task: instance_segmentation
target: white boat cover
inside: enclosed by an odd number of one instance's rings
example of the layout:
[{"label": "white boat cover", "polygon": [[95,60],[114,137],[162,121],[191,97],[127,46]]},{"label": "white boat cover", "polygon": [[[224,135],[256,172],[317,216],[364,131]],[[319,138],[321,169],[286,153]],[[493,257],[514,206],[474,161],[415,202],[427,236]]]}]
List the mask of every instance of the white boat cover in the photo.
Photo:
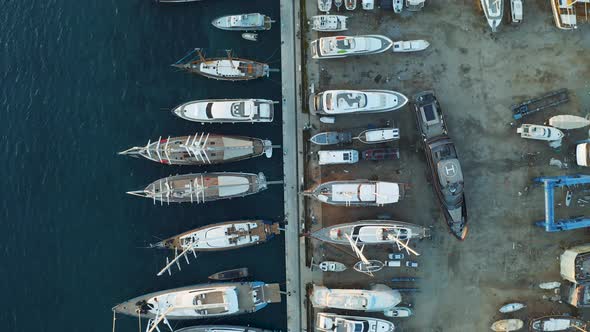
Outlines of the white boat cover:
[{"label": "white boat cover", "polygon": [[248,191],[250,186],[249,179],[245,177],[231,176],[218,176],[218,186],[219,196],[222,197],[237,195],[237,194],[244,193]]}]

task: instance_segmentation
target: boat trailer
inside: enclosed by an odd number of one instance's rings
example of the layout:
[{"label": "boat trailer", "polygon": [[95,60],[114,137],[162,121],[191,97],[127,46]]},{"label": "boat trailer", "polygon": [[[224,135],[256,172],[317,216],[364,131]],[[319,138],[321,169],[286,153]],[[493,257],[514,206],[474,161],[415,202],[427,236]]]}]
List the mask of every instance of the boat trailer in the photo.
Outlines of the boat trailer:
[{"label": "boat trailer", "polygon": [[525,101],[518,104],[513,105],[510,107],[513,113],[514,120],[520,120],[524,117],[529,115],[543,110],[549,108],[558,106],[569,101],[568,90],[564,88],[559,90],[553,91],[541,96],[531,99]]},{"label": "boat trailer", "polygon": [[570,175],[550,177],[540,177],[535,179],[536,182],[543,183],[545,188],[545,220],[536,222],[536,226],[544,227],[547,232],[556,232],[590,227],[590,216],[584,216],[565,219],[555,220],[554,209],[554,188],[582,185],[590,184],[590,175],[576,174],[578,175]]}]

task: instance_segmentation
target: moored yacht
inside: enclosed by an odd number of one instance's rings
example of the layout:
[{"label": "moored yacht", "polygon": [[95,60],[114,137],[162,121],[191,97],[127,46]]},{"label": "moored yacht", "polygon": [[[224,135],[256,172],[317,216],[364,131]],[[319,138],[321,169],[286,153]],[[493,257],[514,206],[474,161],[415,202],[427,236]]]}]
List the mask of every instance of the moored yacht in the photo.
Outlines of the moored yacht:
[{"label": "moored yacht", "polygon": [[274,117],[274,101],[261,99],[211,99],[209,100],[203,100],[191,101],[178,106],[173,109],[173,113],[177,116],[186,120],[204,123],[215,123],[264,122],[272,122]]},{"label": "moored yacht", "polygon": [[149,319],[155,319],[163,317],[168,320],[182,320],[219,317],[255,312],[265,307],[270,303],[277,303],[281,301],[279,284],[266,284],[262,282],[257,281],[253,282],[246,282],[220,283],[197,285],[156,292],[137,297],[113,307],[113,312]]},{"label": "moored yacht", "polygon": [[208,225],[179,234],[151,245],[150,247],[155,248],[177,250],[181,252],[189,248],[193,251],[220,251],[243,248],[264,243],[270,240],[280,233],[278,223],[266,220],[239,220],[235,221],[229,221]]},{"label": "moored yacht", "polygon": [[223,135],[215,134],[198,133],[193,136],[170,137],[163,139],[161,137],[155,141],[150,141],[144,146],[136,146],[121,152],[118,154],[145,158],[159,163],[171,165],[198,165],[217,164],[238,161],[260,156],[264,153],[268,159],[272,156],[272,145],[271,141],[241,136]]},{"label": "moored yacht", "polygon": [[250,13],[246,14],[228,15],[216,18],[212,21],[212,25],[218,28],[223,30],[242,31],[249,31],[270,30],[273,22],[271,18],[265,15],[258,13]]},{"label": "moored yacht", "polygon": [[384,312],[393,308],[402,301],[401,295],[399,291],[393,290],[385,285],[381,284],[373,285],[370,290],[356,289],[330,289],[326,287],[314,285],[312,293],[310,297],[313,308],[327,308],[371,312]]},{"label": "moored yacht", "polygon": [[496,32],[498,27],[501,23],[503,15],[504,7],[504,0],[481,0],[481,5],[488,23],[492,30],[492,32]]},{"label": "moored yacht", "polygon": [[315,94],[312,94],[309,98],[309,106],[311,111],[321,115],[361,114],[362,113],[378,113],[398,110],[407,104],[408,98],[399,92],[387,90],[329,90]]},{"label": "moored yacht", "polygon": [[561,140],[564,136],[563,132],[556,128],[548,126],[529,124],[524,124],[517,128],[517,133],[521,135],[522,138],[549,141],[556,141]]},{"label": "moored yacht", "polygon": [[347,17],[342,15],[318,15],[312,17],[311,23],[312,29],[316,31],[331,32],[342,31],[347,30]]},{"label": "moored yacht", "polygon": [[454,144],[447,135],[447,130],[439,103],[432,91],[425,91],[415,96],[415,109],[418,128],[422,137],[422,141],[427,160],[432,176],[433,187],[443,210],[446,222],[454,236],[462,241],[467,235],[468,230],[467,223],[467,215],[464,190],[464,180],[462,171]]},{"label": "moored yacht", "polygon": [[403,184],[391,182],[363,180],[345,180],[341,181],[332,181],[321,184],[311,191],[305,193],[312,196],[322,202],[327,204],[345,206],[380,206],[399,202],[404,196],[405,191]]},{"label": "moored yacht", "polygon": [[372,245],[395,244],[397,240],[407,241],[413,239],[421,239],[430,237],[430,229],[418,225],[405,222],[390,220],[363,220],[355,222],[335,225],[324,228],[314,232],[311,236],[319,240],[336,244],[345,245],[350,245],[347,236],[360,245]]},{"label": "moored yacht", "polygon": [[369,317],[348,316],[335,314],[319,312],[317,315],[316,324],[316,330],[324,332],[395,332],[395,325],[391,322],[381,319]]},{"label": "moored yacht", "polygon": [[178,175],[160,179],[148,185],[144,190],[126,192],[131,195],[150,198],[156,201],[164,202],[168,203],[173,202],[179,203],[183,202],[200,203],[224,199],[228,199],[247,196],[267,189],[267,182],[263,173],[255,174],[249,173],[224,172],[220,173],[201,173]]},{"label": "moored yacht", "polygon": [[[229,52],[227,58],[206,58],[197,50],[189,52],[186,56],[176,62],[172,66],[186,71],[190,73],[196,74],[210,78],[219,80],[234,81],[245,81],[269,76],[270,72],[270,68],[268,64],[246,59],[238,58],[233,58]],[[197,57],[194,56],[197,51]]]},{"label": "moored yacht", "polygon": [[312,58],[317,59],[342,58],[351,56],[376,54],[384,52],[391,48],[393,44],[392,40],[387,37],[380,35],[362,35],[358,36],[343,36],[323,37],[316,40],[312,41],[310,46],[312,53]]}]

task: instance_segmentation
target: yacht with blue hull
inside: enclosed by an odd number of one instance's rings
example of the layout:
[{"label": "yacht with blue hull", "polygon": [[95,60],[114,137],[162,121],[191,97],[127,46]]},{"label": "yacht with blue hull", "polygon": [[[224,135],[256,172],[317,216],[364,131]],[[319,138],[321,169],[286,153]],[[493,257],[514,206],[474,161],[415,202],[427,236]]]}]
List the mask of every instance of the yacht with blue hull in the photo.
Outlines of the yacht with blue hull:
[{"label": "yacht with blue hull", "polygon": [[426,91],[414,96],[414,105],[419,132],[421,133],[423,146],[432,176],[433,187],[442,208],[446,222],[452,234],[460,240],[464,240],[468,232],[466,207],[464,189],[464,177],[454,144],[448,135],[441,108],[433,92]]}]

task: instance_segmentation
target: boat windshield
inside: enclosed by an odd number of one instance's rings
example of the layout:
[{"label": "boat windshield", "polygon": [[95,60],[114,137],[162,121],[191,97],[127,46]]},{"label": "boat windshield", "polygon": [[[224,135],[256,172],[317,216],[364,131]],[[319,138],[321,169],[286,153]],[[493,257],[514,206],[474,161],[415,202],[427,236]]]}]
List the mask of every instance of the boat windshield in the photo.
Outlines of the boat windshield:
[{"label": "boat windshield", "polygon": [[356,44],[355,40],[351,38],[345,38],[347,39],[342,39],[338,40],[337,38],[336,44],[338,49],[346,50],[355,48]]}]

